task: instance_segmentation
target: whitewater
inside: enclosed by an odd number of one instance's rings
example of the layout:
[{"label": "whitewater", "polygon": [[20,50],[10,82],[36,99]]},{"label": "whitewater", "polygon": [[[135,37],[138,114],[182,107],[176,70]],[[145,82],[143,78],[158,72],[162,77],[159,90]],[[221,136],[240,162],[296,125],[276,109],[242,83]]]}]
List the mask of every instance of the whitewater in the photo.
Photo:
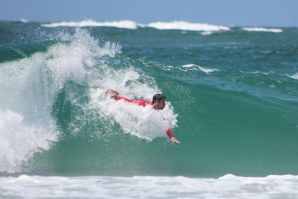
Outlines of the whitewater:
[{"label": "whitewater", "polygon": [[[99,22],[93,21],[39,23],[22,20],[18,22],[0,21],[0,38],[0,198],[7,198],[253,198],[298,198],[298,164],[296,143],[298,128],[298,91],[297,86],[298,48],[297,28],[247,27],[235,27],[178,21],[142,24],[132,21]],[[154,93],[163,93],[168,97],[165,109],[157,112],[150,108],[105,98],[104,92],[110,88],[116,90],[122,95],[130,98],[151,100]],[[180,145],[173,145],[164,133],[169,126],[180,141]]]}]

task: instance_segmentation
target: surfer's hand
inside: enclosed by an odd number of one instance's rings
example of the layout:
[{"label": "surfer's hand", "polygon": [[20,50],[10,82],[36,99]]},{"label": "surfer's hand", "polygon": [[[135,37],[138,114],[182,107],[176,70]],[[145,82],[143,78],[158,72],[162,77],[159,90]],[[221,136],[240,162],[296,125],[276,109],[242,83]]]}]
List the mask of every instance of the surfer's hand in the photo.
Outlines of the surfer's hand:
[{"label": "surfer's hand", "polygon": [[179,144],[181,143],[174,137],[171,137],[171,141],[174,143]]}]

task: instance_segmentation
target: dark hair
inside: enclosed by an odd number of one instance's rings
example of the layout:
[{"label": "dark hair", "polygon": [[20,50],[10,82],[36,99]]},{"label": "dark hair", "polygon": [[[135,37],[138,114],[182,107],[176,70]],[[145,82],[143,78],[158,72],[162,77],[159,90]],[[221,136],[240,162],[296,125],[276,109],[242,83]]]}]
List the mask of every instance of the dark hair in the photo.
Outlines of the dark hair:
[{"label": "dark hair", "polygon": [[155,103],[157,101],[166,100],[166,96],[162,94],[156,94],[153,96],[152,103]]}]

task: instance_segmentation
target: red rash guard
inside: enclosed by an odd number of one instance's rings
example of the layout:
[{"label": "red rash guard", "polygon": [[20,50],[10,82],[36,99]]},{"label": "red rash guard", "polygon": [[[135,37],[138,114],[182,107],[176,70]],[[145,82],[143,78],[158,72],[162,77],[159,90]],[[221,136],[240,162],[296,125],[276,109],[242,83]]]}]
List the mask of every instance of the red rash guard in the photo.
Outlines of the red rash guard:
[{"label": "red rash guard", "polygon": [[[131,99],[118,95],[116,99],[117,101],[122,100],[124,100],[126,102],[138,104],[139,106],[143,106],[146,107],[144,106],[149,105],[153,106],[153,103],[145,100],[139,100]],[[174,137],[173,133],[169,127],[166,132],[169,138],[170,138]]]},{"label": "red rash guard", "polygon": [[121,96],[118,95],[116,99],[117,101],[122,99],[123,100],[126,102],[138,104],[140,106],[144,106],[148,105],[148,104],[152,106],[154,104],[151,102],[149,102],[145,100],[139,100],[131,99]]}]

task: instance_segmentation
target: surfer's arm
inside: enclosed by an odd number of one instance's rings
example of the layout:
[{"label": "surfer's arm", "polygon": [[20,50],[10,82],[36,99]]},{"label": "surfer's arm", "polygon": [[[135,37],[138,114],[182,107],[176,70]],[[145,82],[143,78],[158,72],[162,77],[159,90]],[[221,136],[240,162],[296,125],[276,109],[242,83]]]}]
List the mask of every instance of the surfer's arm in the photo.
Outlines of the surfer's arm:
[{"label": "surfer's arm", "polygon": [[119,95],[117,95],[116,99],[117,101],[122,100],[126,101],[124,102],[134,103],[134,100],[132,99],[127,98]]},{"label": "surfer's arm", "polygon": [[152,105],[152,103],[145,100],[141,100],[131,99],[118,95],[116,98],[117,101],[122,100],[126,101],[125,102],[137,104],[140,106],[144,106],[144,108],[147,104]]},{"label": "surfer's arm", "polygon": [[169,127],[166,132],[168,136],[171,140],[174,144],[175,143],[180,144],[180,142],[175,138],[173,133],[171,129]]}]

